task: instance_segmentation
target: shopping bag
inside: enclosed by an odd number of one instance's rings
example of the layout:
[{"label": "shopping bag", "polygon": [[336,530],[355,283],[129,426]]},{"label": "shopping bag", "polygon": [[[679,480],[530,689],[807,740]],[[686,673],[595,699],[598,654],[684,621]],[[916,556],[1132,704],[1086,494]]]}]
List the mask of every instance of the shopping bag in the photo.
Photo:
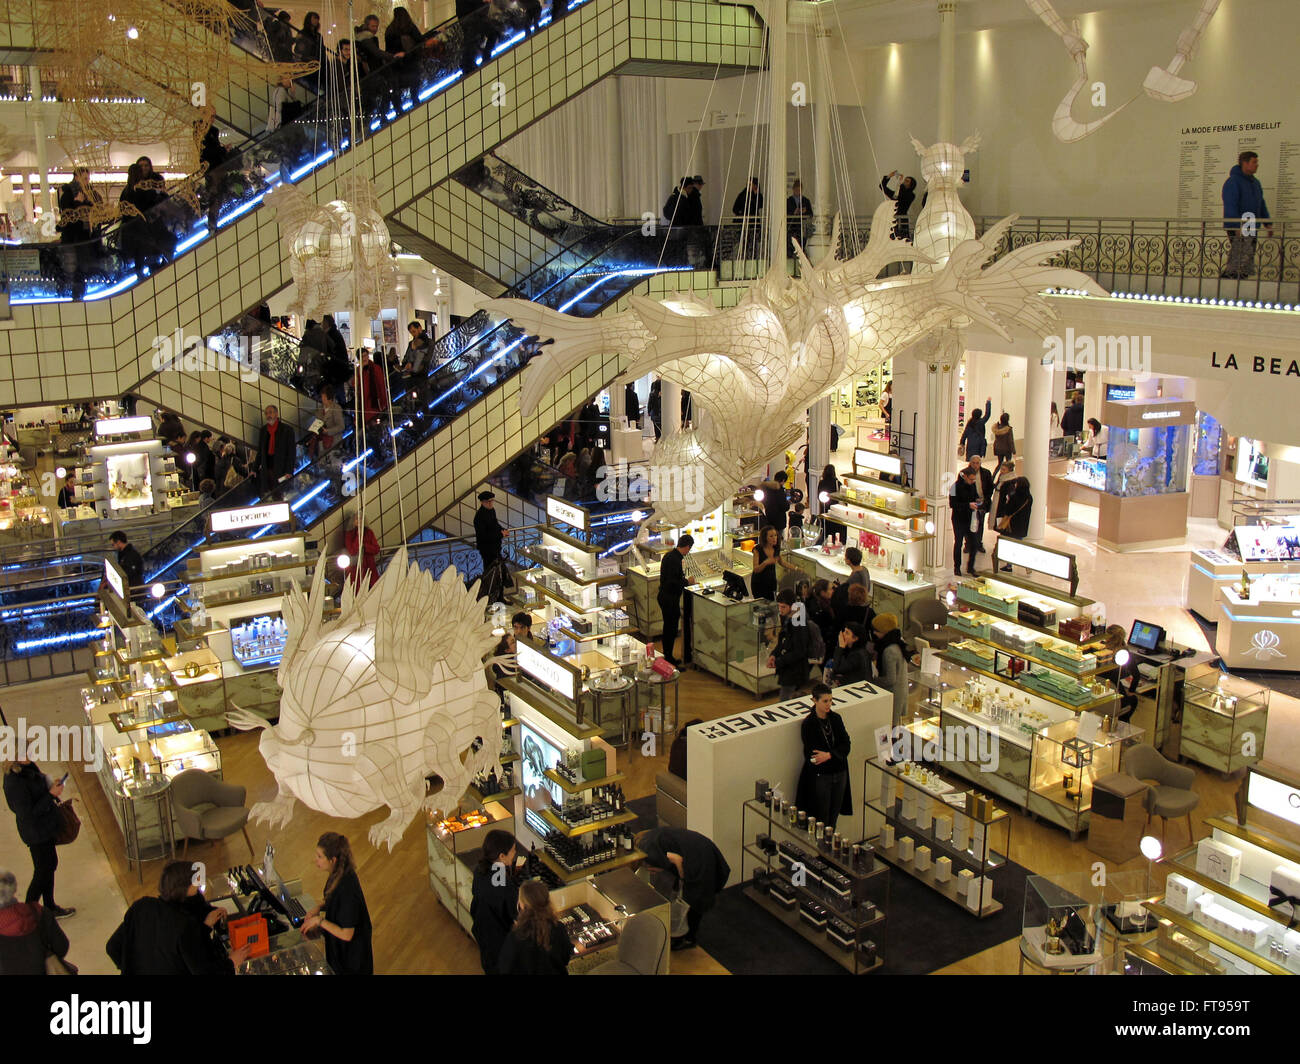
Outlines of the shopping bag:
[{"label": "shopping bag", "polygon": [[64,845],[72,843],[78,837],[81,826],[81,820],[73,808],[72,801],[63,802],[56,800],[56,807],[59,817],[59,822],[55,838],[56,845]]}]

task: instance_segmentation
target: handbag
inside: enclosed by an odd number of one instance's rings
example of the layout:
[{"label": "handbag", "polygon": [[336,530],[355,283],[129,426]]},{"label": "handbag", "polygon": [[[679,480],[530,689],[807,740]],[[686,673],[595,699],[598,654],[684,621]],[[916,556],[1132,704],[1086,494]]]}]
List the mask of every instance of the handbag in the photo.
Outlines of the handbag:
[{"label": "handbag", "polygon": [[59,818],[59,822],[54,841],[56,845],[66,845],[75,841],[79,834],[81,827],[81,820],[75,811],[71,800],[64,802],[56,800],[56,807]]},{"label": "handbag", "polygon": [[996,529],[999,531],[1006,531],[1009,527],[1011,518],[1008,514],[1008,516],[999,517],[996,522]]},{"label": "handbag", "polygon": [[79,970],[76,966],[52,953],[45,958],[45,975],[79,975]]},{"label": "handbag", "polygon": [[238,486],[243,480],[233,462],[232,462],[228,469],[223,481],[223,486],[227,489],[232,489]]}]

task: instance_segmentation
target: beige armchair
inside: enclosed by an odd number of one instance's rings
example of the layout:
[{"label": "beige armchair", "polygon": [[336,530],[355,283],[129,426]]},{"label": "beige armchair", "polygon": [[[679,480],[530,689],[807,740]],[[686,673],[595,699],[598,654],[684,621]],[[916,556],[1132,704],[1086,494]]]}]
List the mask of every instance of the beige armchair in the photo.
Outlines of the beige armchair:
[{"label": "beige armchair", "polygon": [[1149,744],[1137,744],[1124,752],[1121,770],[1136,779],[1153,782],[1145,797],[1148,824],[1152,815],[1162,819],[1161,838],[1163,843],[1168,819],[1172,817],[1186,817],[1190,843],[1195,839],[1190,816],[1191,811],[1199,804],[1199,796],[1191,788],[1195,780],[1195,769],[1168,760]]},{"label": "beige armchair", "polygon": [[222,839],[238,831],[242,833],[251,855],[256,856],[246,830],[249,812],[245,805],[246,791],[244,787],[226,783],[201,770],[189,769],[179,774],[172,782],[172,799],[177,822],[185,839],[183,855],[188,853],[188,843],[191,838],[206,841]]},{"label": "beige armchair", "polygon": [[648,913],[641,913],[631,917],[625,924],[617,948],[617,959],[600,965],[589,971],[590,975],[653,975],[662,974],[669,940],[668,931],[660,919]]}]

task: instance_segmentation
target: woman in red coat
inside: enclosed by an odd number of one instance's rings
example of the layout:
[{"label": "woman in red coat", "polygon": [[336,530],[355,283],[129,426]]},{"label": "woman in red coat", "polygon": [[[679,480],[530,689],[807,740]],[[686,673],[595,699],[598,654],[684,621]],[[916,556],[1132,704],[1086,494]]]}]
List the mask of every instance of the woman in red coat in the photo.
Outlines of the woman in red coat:
[{"label": "woman in red coat", "polygon": [[361,394],[359,403],[364,415],[364,419],[367,424],[377,421],[388,409],[389,401],[386,377],[383,367],[374,362],[372,352],[366,348],[363,357],[363,361],[360,371]]},{"label": "woman in red coat", "polygon": [[364,531],[364,535],[359,537],[357,519],[355,515],[348,517],[345,535],[345,551],[353,558],[348,576],[355,589],[360,589],[362,576],[366,579],[365,587],[372,587],[378,579],[377,560],[380,547],[373,532],[368,526]]}]

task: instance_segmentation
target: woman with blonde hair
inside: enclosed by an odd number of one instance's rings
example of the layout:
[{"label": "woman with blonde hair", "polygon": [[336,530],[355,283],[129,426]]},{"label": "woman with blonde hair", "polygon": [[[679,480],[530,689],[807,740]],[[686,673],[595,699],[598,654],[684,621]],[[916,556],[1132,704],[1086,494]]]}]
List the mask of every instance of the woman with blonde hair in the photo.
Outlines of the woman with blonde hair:
[{"label": "woman with blonde hair", "polygon": [[528,880],[519,889],[519,913],[513,928],[500,949],[498,971],[504,975],[568,975],[567,967],[573,955],[573,947],[551,904],[548,887],[538,880]]}]

